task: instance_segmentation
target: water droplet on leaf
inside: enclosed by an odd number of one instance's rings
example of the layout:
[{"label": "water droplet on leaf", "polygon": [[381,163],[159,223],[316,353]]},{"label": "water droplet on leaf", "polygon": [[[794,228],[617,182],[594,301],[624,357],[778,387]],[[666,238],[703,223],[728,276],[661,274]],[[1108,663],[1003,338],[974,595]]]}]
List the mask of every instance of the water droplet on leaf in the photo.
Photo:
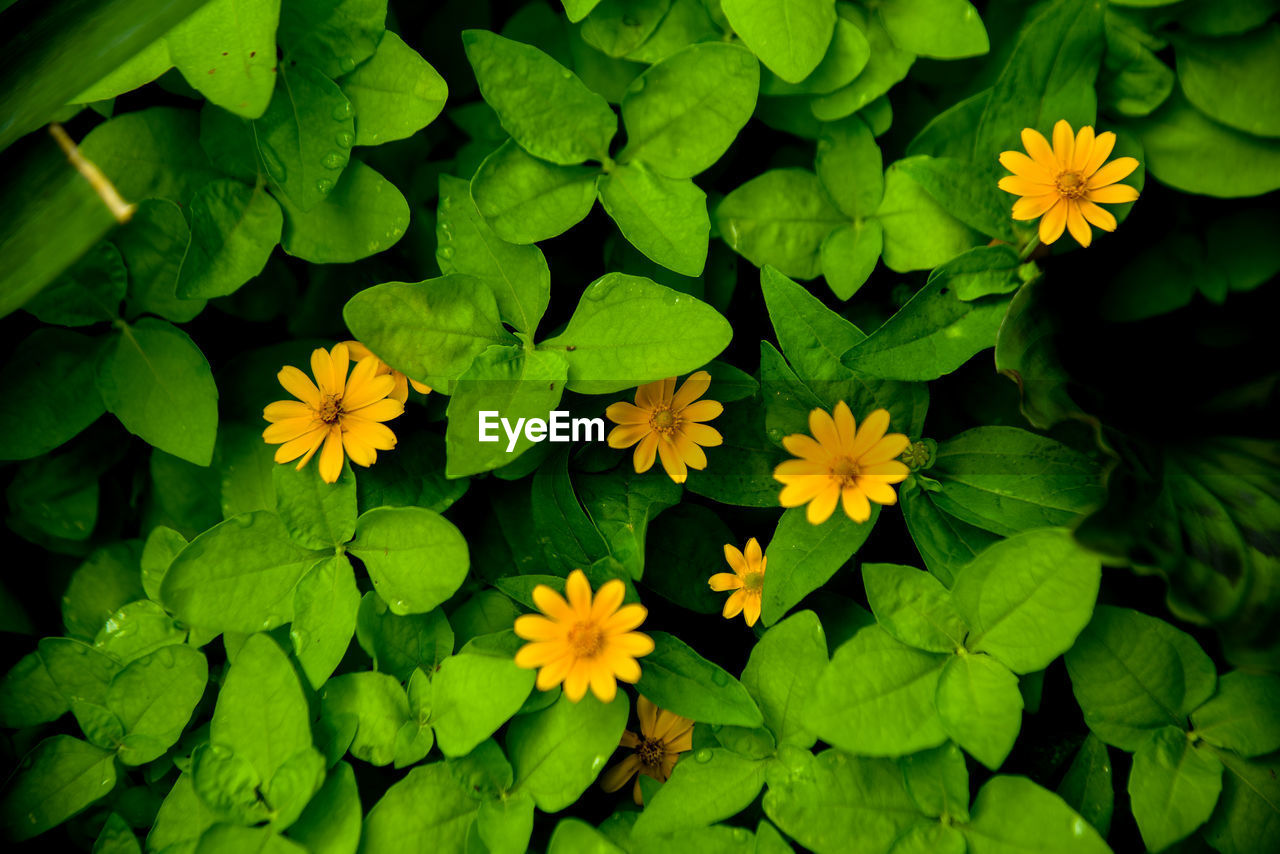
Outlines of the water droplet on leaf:
[{"label": "water droplet on leaf", "polygon": [[316,183],[316,187],[317,191],[323,194],[327,194],[332,191],[334,185],[333,181],[326,179],[319,179]]},{"label": "water droplet on leaf", "polygon": [[323,158],[322,162],[325,167],[329,169],[341,169],[346,163],[348,158],[342,154],[337,152],[330,152]]},{"label": "water droplet on leaf", "polygon": [[354,143],[354,135],[344,131],[336,136],[335,140],[338,145],[345,149],[350,149]]},{"label": "water droplet on leaf", "polygon": [[335,106],[332,112],[332,117],[336,120],[344,120],[350,117],[352,113],[352,109],[349,102],[344,101],[342,104]]},{"label": "water droplet on leaf", "polygon": [[696,751],[694,758],[699,763],[707,763],[712,757],[712,751],[708,748],[703,748]]}]

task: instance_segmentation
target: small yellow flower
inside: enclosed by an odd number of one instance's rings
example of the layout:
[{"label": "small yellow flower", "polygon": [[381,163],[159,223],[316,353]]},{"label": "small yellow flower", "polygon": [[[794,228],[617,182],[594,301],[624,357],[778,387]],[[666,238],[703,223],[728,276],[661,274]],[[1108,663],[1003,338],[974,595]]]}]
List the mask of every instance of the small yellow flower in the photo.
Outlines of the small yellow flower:
[{"label": "small yellow flower", "polygon": [[724,556],[734,572],[714,574],[709,580],[710,588],[716,592],[734,591],[725,602],[722,615],[729,620],[743,612],[748,626],[754,626],[761,613],[762,592],[767,561],[755,537],[748,539],[744,552],[729,544],[724,545]]},{"label": "small yellow flower", "polygon": [[868,415],[858,430],[848,405],[840,401],[834,411],[834,417],[821,409],[814,409],[808,418],[812,435],[792,434],[783,439],[784,448],[799,458],[782,462],[775,468],[774,477],[785,485],[778,498],[782,506],[790,508],[808,503],[806,517],[811,524],[821,524],[831,516],[838,501],[842,501],[845,512],[852,521],[862,523],[870,518],[870,502],[886,505],[896,503],[897,497],[891,485],[903,481],[909,474],[909,468],[897,458],[909,445],[908,437],[899,433],[885,434],[891,418],[885,409],[878,409]]},{"label": "small yellow flower", "polygon": [[636,703],[641,733],[625,731],[620,742],[620,747],[634,749],[632,754],[604,772],[600,780],[601,787],[607,792],[617,791],[634,776],[633,799],[637,805],[643,805],[642,793],[637,772],[664,783],[669,778],[679,754],[691,750],[694,721],[659,708],[642,695]]},{"label": "small yellow flower", "polygon": [[719,416],[723,411],[723,405],[713,400],[697,400],[708,390],[711,379],[709,372],[699,371],[689,376],[677,392],[675,377],[642,385],[636,390],[635,405],[622,401],[611,404],[606,410],[607,417],[619,425],[610,432],[607,440],[610,447],[621,449],[637,445],[634,455],[634,467],[637,474],[651,469],[656,456],[660,457],[665,470],[676,483],[685,483],[688,468],[704,470],[708,462],[701,447],[719,446],[723,440],[719,432],[705,423]]},{"label": "small yellow flower", "polygon": [[538,669],[537,688],[546,691],[563,682],[565,695],[573,702],[581,701],[589,686],[599,701],[610,703],[616,695],[616,679],[635,684],[642,672],[636,659],[653,651],[655,642],[647,635],[634,631],[646,618],[647,610],[639,604],[622,605],[626,587],[621,580],[613,579],[605,583],[593,597],[590,585],[582,570],[574,570],[566,581],[567,600],[547,585],[537,585],[531,594],[542,615],[530,614],[518,617],[514,624],[515,634],[530,642],[516,651],[515,664],[526,669]]},{"label": "small yellow flower", "polygon": [[299,400],[275,401],[264,408],[264,418],[271,423],[262,434],[268,444],[281,444],[274,456],[276,463],[287,463],[302,456],[296,468],[301,469],[322,446],[318,469],[324,482],[335,483],[341,474],[344,452],[355,464],[367,467],[375,462],[378,450],[390,450],[397,444],[395,434],[382,423],[403,414],[403,403],[388,397],[395,384],[390,376],[377,374],[378,359],[370,355],[358,361],[348,378],[350,357],[347,345],[338,343],[330,352],[320,348],[312,352],[311,366],[315,382],[295,366],[286,366],[277,374],[281,385]]},{"label": "small yellow flower", "polygon": [[1030,220],[1040,217],[1039,238],[1044,245],[1052,244],[1067,229],[1082,247],[1089,246],[1093,237],[1089,222],[1106,231],[1114,231],[1117,226],[1115,216],[1097,205],[1133,202],[1140,195],[1134,187],[1116,183],[1129,175],[1140,165],[1134,157],[1120,157],[1104,165],[1114,146],[1117,137],[1111,131],[1096,135],[1092,126],[1083,126],[1075,136],[1068,121],[1059,120],[1054,127],[1052,149],[1042,133],[1030,128],[1023,129],[1021,136],[1026,152],[1006,151],[999,155],[1000,163],[1015,174],[1000,179],[998,187],[1021,197],[1013,206],[1013,219]]},{"label": "small yellow flower", "polygon": [[[379,359],[376,376],[390,375],[394,382],[394,387],[389,397],[403,403],[407,403],[409,386],[421,394],[429,394],[433,390],[430,386],[408,378],[405,374],[395,370]],[[369,349],[359,342],[354,340],[345,341],[352,359],[358,360],[374,355]]]}]

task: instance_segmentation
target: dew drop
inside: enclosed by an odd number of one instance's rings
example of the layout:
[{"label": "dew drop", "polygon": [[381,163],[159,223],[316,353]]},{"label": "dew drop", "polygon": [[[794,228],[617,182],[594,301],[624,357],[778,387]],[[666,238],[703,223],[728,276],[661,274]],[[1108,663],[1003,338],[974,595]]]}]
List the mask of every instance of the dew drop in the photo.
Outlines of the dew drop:
[{"label": "dew drop", "polygon": [[163,667],[170,668],[174,666],[175,662],[175,655],[173,650],[168,647],[163,647],[158,653],[156,657]]},{"label": "dew drop", "polygon": [[335,120],[344,120],[350,117],[352,113],[352,109],[349,102],[343,101],[344,102],[334,107],[331,114]]},{"label": "dew drop", "polygon": [[736,842],[746,842],[749,837],[748,831],[744,828],[733,828],[733,837]]},{"label": "dew drop", "polygon": [[279,155],[270,146],[262,145],[260,149],[264,164],[269,176],[278,183],[283,183],[287,177],[287,171]]},{"label": "dew drop", "polygon": [[247,528],[253,524],[253,515],[248,513],[244,513],[233,517],[234,522],[238,527]]},{"label": "dew drop", "polygon": [[350,149],[354,143],[354,135],[344,131],[336,136],[335,140],[338,145],[345,149]]},{"label": "dew drop", "polygon": [[446,246],[440,249],[440,254],[442,258],[449,259],[453,257],[454,251],[452,247]]},{"label": "dew drop", "polygon": [[712,675],[712,680],[716,685],[723,686],[728,684],[728,674],[721,670],[716,669]]},{"label": "dew drop", "polygon": [[209,748],[210,753],[216,758],[221,759],[228,759],[233,756],[233,752],[231,748],[222,744],[211,744]]},{"label": "dew drop", "polygon": [[290,631],[290,637],[295,649],[301,651],[307,644],[309,638],[306,630],[295,628]]},{"label": "dew drop", "polygon": [[38,818],[35,812],[31,812],[33,813],[28,813],[27,818],[28,822],[34,825],[38,823]]},{"label": "dew drop", "polygon": [[339,65],[343,72],[344,73],[348,73],[356,68],[356,63],[352,57],[342,57],[339,61]]},{"label": "dew drop", "polygon": [[710,761],[712,757],[712,751],[708,748],[702,748],[695,753],[694,758],[698,763],[706,763]]},{"label": "dew drop", "polygon": [[393,609],[402,611],[408,608],[408,602],[402,599],[397,599],[392,602]]},{"label": "dew drop", "polygon": [[328,179],[319,179],[316,183],[316,190],[322,194],[327,194],[332,191],[334,184],[332,180]]},{"label": "dew drop", "polygon": [[633,81],[629,87],[632,92],[641,92],[645,87],[646,83],[646,79],[644,76],[640,76]]},{"label": "dew drop", "polygon": [[137,633],[138,627],[135,622],[127,622],[119,625],[114,633],[114,637],[120,639],[129,637]]},{"label": "dew drop", "polygon": [[[367,250],[371,253],[376,253],[379,249],[379,244],[376,240],[374,241],[370,241],[367,245]],[[397,603],[397,607],[401,607],[399,603]]]},{"label": "dew drop", "polygon": [[452,204],[452,197],[445,195],[440,198],[439,205],[440,209],[446,211],[450,209]]},{"label": "dew drop", "polygon": [[322,161],[323,165],[329,169],[339,169],[343,167],[347,161],[347,156],[337,152],[331,152],[326,154]]},{"label": "dew drop", "polygon": [[439,232],[443,239],[447,241],[452,241],[452,231],[451,226],[447,223],[442,223],[439,227]]}]

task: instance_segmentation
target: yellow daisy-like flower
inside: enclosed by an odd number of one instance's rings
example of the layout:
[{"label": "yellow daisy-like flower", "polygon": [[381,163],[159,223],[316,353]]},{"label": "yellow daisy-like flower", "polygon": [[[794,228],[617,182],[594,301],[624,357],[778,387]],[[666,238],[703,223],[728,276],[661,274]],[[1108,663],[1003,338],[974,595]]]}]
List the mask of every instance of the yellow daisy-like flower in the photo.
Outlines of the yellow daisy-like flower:
[{"label": "yellow daisy-like flower", "polygon": [[1114,231],[1117,226],[1115,216],[1097,205],[1133,202],[1140,195],[1134,187],[1117,183],[1132,173],[1140,163],[1133,157],[1121,157],[1107,163],[1117,138],[1111,131],[1096,135],[1092,126],[1083,126],[1075,136],[1068,121],[1059,120],[1054,127],[1052,147],[1042,134],[1031,128],[1023,129],[1021,136],[1026,152],[1006,151],[999,155],[1000,163],[1015,174],[1000,179],[998,187],[1021,197],[1013,206],[1013,219],[1030,220],[1040,217],[1039,238],[1044,245],[1052,244],[1067,229],[1082,247],[1090,246],[1092,236],[1090,223],[1106,231]]},{"label": "yellow daisy-like flower", "polygon": [[384,422],[403,414],[403,403],[388,397],[395,387],[391,376],[377,374],[378,359],[370,355],[358,361],[348,377],[350,354],[346,344],[338,344],[330,351],[320,348],[312,352],[311,366],[315,382],[295,366],[286,366],[277,374],[281,385],[299,400],[275,401],[264,408],[264,418],[271,423],[262,434],[268,444],[280,444],[274,458],[277,463],[287,463],[302,456],[296,468],[301,469],[321,447],[319,469],[323,481],[334,484],[341,474],[344,452],[355,464],[367,467],[376,461],[376,451],[394,449],[397,439]]},{"label": "yellow daisy-like flower", "polygon": [[840,401],[834,411],[834,417],[821,409],[814,409],[808,417],[811,435],[793,434],[783,438],[784,448],[799,458],[782,462],[775,468],[774,477],[785,485],[779,496],[781,505],[788,508],[808,504],[806,515],[811,524],[821,524],[831,516],[838,502],[842,502],[846,515],[855,522],[866,522],[871,516],[870,502],[886,505],[896,503],[897,497],[891,485],[903,481],[909,474],[909,468],[897,458],[909,445],[909,437],[899,433],[885,434],[891,419],[886,409],[877,409],[868,415],[859,429],[847,404]]},{"label": "yellow daisy-like flower", "polygon": [[[395,370],[379,359],[376,376],[390,375],[395,383],[389,397],[403,403],[407,403],[409,386],[421,394],[429,394],[433,390],[430,386],[408,378],[405,374]],[[364,345],[354,340],[343,342],[347,346],[352,359],[360,360],[368,356],[376,356]]]},{"label": "yellow daisy-like flower", "polygon": [[606,416],[619,426],[612,430],[607,439],[610,447],[621,449],[636,445],[634,467],[637,474],[651,469],[656,456],[661,458],[664,469],[676,484],[686,482],[688,468],[704,470],[708,462],[702,448],[722,445],[723,438],[719,432],[705,423],[719,416],[724,406],[715,400],[698,400],[708,390],[711,380],[709,372],[699,371],[689,376],[678,391],[675,377],[642,385],[636,390],[635,405],[622,401],[611,404],[606,410]]},{"label": "yellow daisy-like flower", "polygon": [[725,602],[722,616],[731,619],[744,612],[746,624],[753,627],[760,616],[764,578],[767,561],[755,537],[748,539],[744,552],[729,544],[724,545],[724,557],[734,572],[714,574],[709,580],[709,585],[714,592],[734,591]]},{"label": "yellow daisy-like flower", "polygon": [[518,617],[514,624],[515,634],[530,642],[517,651],[514,662],[520,667],[538,670],[536,686],[544,692],[563,682],[565,695],[574,703],[582,699],[588,687],[601,702],[610,703],[616,695],[616,680],[635,684],[642,672],[636,659],[653,651],[655,642],[647,635],[634,631],[646,618],[647,610],[639,604],[622,605],[626,587],[621,580],[613,579],[605,583],[593,597],[589,582],[582,570],[574,570],[566,581],[567,600],[547,585],[537,585],[531,594],[542,615],[530,614]]},{"label": "yellow daisy-like flower", "polygon": [[640,695],[637,702],[637,712],[640,723],[640,734],[625,730],[620,742],[620,747],[633,749],[633,753],[603,773],[599,785],[607,792],[616,792],[634,776],[633,799],[636,805],[643,806],[643,798],[638,774],[647,776],[664,783],[669,777],[680,753],[691,750],[694,721],[659,708],[645,697]]}]

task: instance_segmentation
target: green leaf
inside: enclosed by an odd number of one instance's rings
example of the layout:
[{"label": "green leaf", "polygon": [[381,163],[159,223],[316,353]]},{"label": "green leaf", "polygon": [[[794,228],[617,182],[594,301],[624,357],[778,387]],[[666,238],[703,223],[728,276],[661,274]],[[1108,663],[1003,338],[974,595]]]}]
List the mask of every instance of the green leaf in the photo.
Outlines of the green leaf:
[{"label": "green leaf", "polygon": [[935,706],[938,680],[949,657],[920,651],[900,643],[876,625],[860,630],[853,638],[840,646],[815,684],[804,719],[807,726],[823,740],[843,750],[869,756],[899,756],[937,746],[947,739]]},{"label": "green leaf", "polygon": [[1192,639],[1167,623],[1131,610],[1102,605],[1097,608],[1094,617],[1065,658],[1075,696],[1092,731],[1107,743],[1134,752],[1146,738],[1147,731],[1169,726],[1186,728],[1186,716],[1206,701],[1214,691],[1216,675],[1212,662]]},{"label": "green leaf", "polygon": [[400,437],[396,447],[397,466],[374,467],[362,472],[357,484],[358,504],[366,509],[378,506],[421,506],[441,513],[466,493],[470,482],[466,480],[447,480],[444,471],[446,457],[444,437],[423,431]]},{"label": "green leaf", "polygon": [[1175,40],[1179,85],[1189,102],[1212,119],[1237,130],[1256,136],[1273,137],[1280,135],[1280,97],[1265,81],[1280,76],[1280,25],[1271,24],[1237,36],[1211,39],[1179,38]]},{"label": "green leaf", "polygon": [[1220,676],[1215,695],[1191,714],[1191,721],[1196,735],[1213,745],[1231,750],[1245,757],[1261,756],[1280,749],[1280,678],[1271,674],[1251,673],[1236,670]]},{"label": "green leaf", "polygon": [[193,854],[268,854],[304,854],[306,849],[266,827],[243,827],[227,824],[220,824],[212,827],[201,836]]},{"label": "green leaf", "polygon": [[306,212],[294,206],[289,198],[282,196],[278,199],[285,213],[282,247],[287,254],[318,264],[350,263],[389,249],[399,241],[408,227],[410,218],[408,204],[399,190],[374,169],[357,160],[348,163],[336,185],[325,199]]},{"label": "green leaf", "polygon": [[0,412],[0,459],[30,459],[44,454],[68,441],[94,422],[106,410],[94,384],[101,341],[67,330],[42,327],[19,343],[0,376],[0,395],[3,399],[24,402],[22,406],[4,407]]},{"label": "green leaf", "polygon": [[[804,80],[793,84],[782,80],[771,72],[766,71],[761,80],[760,94],[779,96],[809,94],[820,95],[829,93],[849,85],[867,66],[871,52],[870,45],[862,30],[842,17],[838,17],[831,41],[821,62]],[[811,116],[805,103],[800,106]]]},{"label": "green leaf", "polygon": [[759,267],[771,265],[786,275],[800,279],[812,279],[821,272],[820,250],[823,240],[834,230],[848,223],[848,219],[829,202],[816,175],[804,169],[784,168],[768,171],[733,190],[714,208],[715,225],[728,246]]},{"label": "green leaf", "polygon": [[0,804],[0,821],[5,837],[15,842],[26,840],[60,824],[109,792],[116,783],[116,772],[113,753],[66,735],[56,735],[39,743],[28,757],[30,763],[24,763],[24,770],[10,783]]},{"label": "green leaf", "polygon": [[140,202],[130,222],[113,235],[113,241],[120,252],[129,271],[129,287],[125,310],[126,319],[143,314],[155,314],[176,323],[188,322],[205,308],[206,300],[179,298],[176,293],[181,267],[191,236],[188,224],[180,208],[173,202],[163,199],[151,199]]},{"label": "green leaf", "polygon": [[343,93],[354,108],[356,117],[354,144],[359,145],[376,145],[408,138],[431,123],[441,112],[447,99],[448,89],[446,82],[427,61],[393,32],[386,32],[382,38],[373,56],[343,78],[340,84]]},{"label": "green leaf", "polygon": [[896,841],[889,854],[965,854],[967,848],[964,836],[955,827],[930,824],[919,824],[911,827]]},{"label": "green leaf", "polygon": [[630,243],[653,261],[685,276],[701,276],[706,262],[710,226],[706,209],[706,195],[691,181],[664,177],[650,170],[644,162],[633,165],[619,165],[600,177],[598,185],[601,203]]},{"label": "green leaf", "polygon": [[837,14],[861,31],[870,48],[870,57],[865,67],[849,84],[832,92],[811,98],[810,111],[819,121],[830,122],[845,118],[871,105],[884,96],[893,86],[906,77],[916,58],[914,54],[897,46],[877,17],[856,5],[840,3],[837,7]]},{"label": "green leaf", "polygon": [[294,653],[312,688],[317,689],[328,679],[346,654],[356,627],[357,615],[361,600],[350,561],[343,554],[316,562],[303,576],[293,592],[293,618],[290,637]]},{"label": "green leaf", "polygon": [[394,677],[384,673],[361,671],[335,677],[326,682],[320,696],[322,703],[322,716],[330,719],[348,715],[357,721],[355,735],[349,749],[352,756],[378,766],[389,765],[395,756],[398,730],[409,720],[409,706],[405,691]]},{"label": "green leaf", "polygon": [[1144,842],[1149,850],[1159,851],[1186,837],[1207,820],[1213,811],[1222,789],[1223,765],[1213,754],[1192,744],[1183,730],[1177,727],[1164,727],[1149,734],[1134,754],[1128,785],[1131,806]]},{"label": "green leaf", "polygon": [[580,31],[585,41],[606,55],[612,57],[623,57],[646,41],[664,18],[672,6],[672,0],[603,0],[583,21]]},{"label": "green leaf", "polygon": [[347,549],[363,562],[375,587],[394,613],[401,615],[428,612],[451,597],[465,579],[469,565],[468,544],[456,527],[439,514],[421,507],[384,507],[366,511],[357,521],[355,537]]},{"label": "green leaf", "polygon": [[84,326],[117,319],[120,302],[124,299],[127,286],[127,275],[120,252],[109,243],[100,243],[26,303],[23,308],[44,322],[61,326]]},{"label": "green leaf", "polygon": [[356,479],[349,465],[344,465],[338,481],[332,484],[323,482],[314,466],[299,469],[291,465],[275,465],[272,471],[276,512],[293,541],[305,548],[323,550],[344,544],[354,536],[357,516]]},{"label": "green leaf", "polygon": [[708,467],[706,471],[691,470],[686,485],[690,492],[727,504],[742,506],[776,508],[780,485],[772,476],[774,469],[786,456],[770,439],[765,431],[763,413],[754,401],[744,401],[726,407],[725,413],[716,420],[715,425],[725,439],[722,445],[707,449]]},{"label": "green leaf", "polygon": [[872,274],[880,257],[883,246],[883,229],[877,220],[871,219],[863,223],[846,225],[830,233],[824,240],[820,249],[822,272],[833,293],[842,300],[850,299]]},{"label": "green leaf", "polygon": [[165,38],[172,61],[189,85],[218,106],[249,119],[258,118],[267,108],[275,85],[277,60],[275,35],[280,13],[280,0],[249,2],[242,0],[214,0],[203,6],[167,33]]},{"label": "green leaf", "polygon": [[92,850],[93,854],[141,854],[141,847],[133,831],[125,820],[117,812],[112,812],[108,816],[102,830],[96,839]]},{"label": "green leaf", "polygon": [[114,750],[121,744],[124,735],[122,724],[114,713],[104,707],[83,701],[78,700],[72,702],[72,712],[80,728],[90,743],[103,749]]},{"label": "green leaf", "polygon": [[92,640],[121,606],[144,597],[140,581],[140,550],[136,541],[108,545],[94,551],[86,561],[76,569],[62,598],[61,607],[62,618],[68,635]]},{"label": "green leaf", "polygon": [[869,604],[881,628],[898,640],[910,646],[927,651],[945,653],[955,652],[963,644],[968,627],[952,600],[949,590],[932,575],[909,567],[893,564],[863,564],[862,571]]},{"label": "green leaf", "polygon": [[766,724],[779,744],[791,744],[808,749],[816,742],[816,736],[807,730],[802,722],[812,689],[827,661],[827,642],[819,619],[810,611],[802,611],[770,628],[753,647],[741,681],[760,707]]},{"label": "green leaf", "polygon": [[873,216],[879,207],[884,191],[884,178],[881,152],[869,127],[860,117],[855,116],[838,122],[824,125],[818,141],[815,170],[829,197],[844,214],[854,219]]},{"label": "green leaf", "polygon": [[143,318],[135,324],[121,327],[114,349],[109,350],[98,368],[97,385],[106,409],[118,417],[126,429],[158,448],[197,465],[206,466],[211,462],[217,427],[217,390],[204,355],[185,333],[168,323],[154,318]]},{"label": "green leaf", "polygon": [[918,55],[941,59],[954,59],[986,54],[989,48],[987,32],[977,11],[968,0],[888,0],[875,9],[890,37],[902,48]]},{"label": "green leaf", "polygon": [[597,171],[591,168],[562,166],[547,163],[527,154],[510,139],[487,157],[472,178],[471,193],[477,208],[499,238],[518,244],[528,244],[558,236],[584,218],[590,212],[595,200]]},{"label": "green leaf", "polygon": [[133,661],[113,678],[106,697],[106,705],[117,717],[124,728],[124,738],[117,751],[121,762],[127,765],[140,765],[158,758],[177,742],[205,691],[209,673],[205,656],[198,651],[184,645],[168,645]]},{"label": "green leaf", "polygon": [[836,22],[835,3],[831,0],[722,0],[723,11],[733,30],[767,67],[788,83],[797,83],[809,76],[822,60],[831,41]]},{"label": "green leaf", "polygon": [[574,803],[594,780],[605,761],[617,746],[627,721],[629,702],[625,694],[620,693],[610,704],[603,704],[590,694],[576,704],[562,694],[555,703],[539,712],[517,717],[508,727],[505,744],[515,774],[516,786],[531,795],[538,808],[547,813],[557,812]]},{"label": "green leaf", "polygon": [[1220,802],[1204,831],[1204,837],[1215,849],[1226,854],[1246,854],[1275,847],[1280,841],[1280,781],[1280,763],[1275,760],[1249,761],[1225,751],[1218,756],[1227,769]]},{"label": "green leaf", "polygon": [[481,802],[475,827],[480,840],[485,844],[490,854],[520,854],[527,851],[534,826],[534,803],[531,797],[523,792],[513,796],[496,799],[488,799]]},{"label": "green leaf", "polygon": [[606,542],[609,554],[627,569],[632,578],[639,579],[645,571],[646,535],[650,522],[666,509],[679,504],[682,489],[668,478],[651,478],[624,471],[597,475],[584,475],[576,479],[577,494],[594,526]]},{"label": "green leaf", "polygon": [[[734,540],[734,535],[714,511],[697,504],[682,502],[660,513],[650,524],[645,547],[643,586],[696,613],[709,614],[721,611],[724,597],[711,591],[702,576],[702,570],[719,566],[723,558],[722,545]],[[637,485],[644,484],[664,482],[660,477],[636,480]]]},{"label": "green leaf", "polygon": [[989,656],[966,654],[954,656],[947,662],[939,679],[936,699],[939,718],[948,736],[991,770],[999,769],[1012,749],[1021,725],[1023,699],[1018,687],[1018,680],[1008,669]]},{"label": "green leaf", "polygon": [[995,776],[983,785],[974,802],[971,822],[958,828],[965,835],[971,854],[1014,854],[1018,852],[1041,852],[1045,854],[1105,854],[1111,850],[1095,830],[1057,796],[1023,777],[1009,776]]},{"label": "green leaf", "polygon": [[518,330],[533,335],[546,309],[550,295],[550,273],[543,253],[538,247],[511,244],[498,237],[484,220],[471,197],[469,184],[461,179],[442,174],[440,178],[437,223],[437,261],[443,274],[466,273],[483,280],[492,290],[502,319]]},{"label": "green leaf", "polygon": [[392,785],[365,818],[360,850],[369,854],[397,854],[406,850],[425,851],[467,851],[466,840],[480,802],[456,780],[444,762],[438,762],[411,770],[403,779]]},{"label": "green leaf", "polygon": [[[548,847],[548,854],[622,854],[623,849],[615,845],[605,836],[590,825],[580,819],[566,818],[558,822],[552,835]],[[567,7],[573,0],[566,0]]]},{"label": "green leaf", "polygon": [[600,160],[607,158],[609,143],[617,129],[617,119],[608,103],[585,86],[578,78],[541,50],[482,30],[465,30],[462,35],[467,54],[485,100],[497,112],[503,127],[524,150],[535,157],[562,165],[579,164],[589,159]]},{"label": "green leaf", "polygon": [[176,294],[181,299],[207,299],[230,294],[261,273],[273,249],[279,242],[284,219],[280,207],[262,187],[249,187],[235,180],[222,180],[208,183],[196,193],[190,205],[191,239],[177,283]]},{"label": "green leaf", "polygon": [[376,592],[369,592],[362,597],[357,620],[357,635],[360,645],[373,660],[376,670],[389,673],[402,681],[408,680],[416,667],[431,673],[454,649],[454,635],[449,622],[439,609],[428,613],[399,616],[392,611]]},{"label": "green leaf", "polygon": [[765,576],[762,597],[762,619],[767,626],[776,622],[810,593],[824,585],[859,549],[871,533],[879,514],[879,505],[873,505],[871,519],[862,523],[855,522],[842,512],[838,512],[821,525],[813,525],[807,520],[805,507],[792,508],[784,512],[766,550],[766,557],[771,558]]},{"label": "green leaf", "polygon": [[224,177],[213,166],[199,144],[199,115],[195,111],[166,107],[151,108],[121,114],[95,127],[80,143],[80,153],[98,166],[123,197],[130,200],[165,198],[181,203],[187,203],[195,191],[210,181]]},{"label": "green leaf", "polygon": [[761,270],[760,283],[772,326],[781,349],[804,383],[819,387],[818,381],[846,379],[851,373],[840,364],[840,356],[866,338],[858,328],[837,313],[827,308],[805,288],[767,265]]},{"label": "green leaf", "polygon": [[343,311],[343,318],[354,336],[394,368],[420,381],[438,378],[455,379],[465,371],[477,355],[493,344],[515,343],[515,339],[502,328],[496,304],[488,287],[481,280],[462,274],[451,275],[416,283],[390,282],[362,290],[348,301]]},{"label": "green leaf", "polygon": [[290,836],[304,845],[314,854],[351,854],[357,850],[361,834],[362,814],[359,793],[351,764],[339,762],[330,771],[323,785],[308,804],[301,816],[290,828]]},{"label": "green leaf", "polygon": [[759,81],[759,65],[747,50],[735,45],[711,42],[691,45],[658,62],[632,82],[622,103],[622,114],[627,133],[627,147],[619,154],[619,162],[641,161],[656,173],[675,179],[690,178],[708,169],[725,153],[755,110]]},{"label": "green leaf", "polygon": [[940,746],[903,757],[897,762],[901,768],[908,792],[918,809],[929,817],[948,817],[967,822],[970,796],[968,771],[963,753],[957,745],[949,741]]},{"label": "green leaf", "polygon": [[350,71],[373,55],[384,35],[387,5],[385,0],[290,0],[282,7],[278,39],[287,59],[316,66],[331,79]]},{"label": "green leaf", "polygon": [[1104,106],[1123,116],[1146,116],[1156,109],[1170,96],[1175,84],[1175,72],[1156,56],[1145,32],[1127,19],[1111,13],[1105,17],[1106,50],[1098,91]]},{"label": "green leaf", "polygon": [[284,526],[275,515],[264,510],[234,516],[196,538],[174,558],[161,587],[162,600],[180,620],[208,631],[250,632],[273,628],[291,619],[293,588],[321,555],[298,546],[291,541]]},{"label": "green leaf", "polygon": [[156,850],[163,850],[172,846],[176,850],[183,848],[193,852],[204,831],[216,823],[217,817],[198,795],[193,786],[191,772],[181,773],[161,804],[153,826],[147,837],[147,844]]},{"label": "green leaf", "polygon": [[702,723],[753,728],[763,725],[763,717],[745,687],[720,667],[704,658],[675,636],[660,631],[649,633],[655,643],[655,650],[643,658],[641,664],[642,674],[636,690],[659,707]]},{"label": "green leaf", "polygon": [[[1011,196],[998,188],[998,179],[1007,173],[996,163],[972,164],[958,158],[922,156],[901,159],[895,165],[922,187],[949,214],[975,230],[1009,243],[1020,243],[1021,236],[1018,224],[1011,217]],[[1011,247],[998,247],[1004,250],[1016,256]],[[1018,267],[1017,263],[1009,263],[1009,267]]]},{"label": "green leaf", "polygon": [[126,664],[166,646],[185,643],[188,632],[185,627],[180,627],[161,605],[149,600],[139,600],[125,605],[110,616],[95,638],[94,647]]},{"label": "green leaf", "polygon": [[44,638],[38,643],[37,650],[20,659],[0,682],[0,721],[5,727],[24,728],[55,720],[70,710],[73,698],[100,704],[104,702],[109,684],[120,668],[120,664],[87,644],[67,638]]},{"label": "green leaf", "polygon": [[441,750],[448,757],[459,757],[467,754],[492,735],[521,708],[534,686],[535,672],[516,666],[509,656],[473,641],[456,655],[446,658],[432,677],[430,722]]},{"label": "green leaf", "polygon": [[886,170],[884,196],[876,215],[884,231],[883,259],[886,266],[899,273],[936,267],[945,263],[978,243],[981,236],[951,215],[896,162]]},{"label": "green leaf", "polygon": [[317,69],[306,64],[290,67],[278,77],[275,92],[265,112],[253,122],[254,138],[259,156],[274,192],[288,208],[305,212],[317,206],[329,195],[350,157],[350,150],[337,142],[343,134],[354,139],[354,127],[349,103],[338,86]]},{"label": "green leaf", "polygon": [[766,760],[746,758],[724,749],[705,748],[677,763],[670,778],[646,804],[632,831],[637,836],[670,833],[701,827],[732,817],[750,805],[763,787]]},{"label": "green leaf", "polygon": [[1114,784],[1112,780],[1112,767],[1107,747],[1104,742],[1091,732],[1080,748],[1058,787],[1057,793],[1105,838],[1109,833],[1114,805]]},{"label": "green leaf", "polygon": [[909,532],[929,571],[947,586],[953,584],[956,574],[979,553],[1000,538],[996,535],[959,520],[940,510],[933,499],[935,493],[927,491],[920,486],[921,480],[913,478],[904,483],[899,491],[900,503]]},{"label": "green leaf", "polygon": [[603,394],[690,372],[704,366],[727,346],[733,332],[725,318],[705,303],[640,277],[611,272],[588,285],[564,332],[539,344],[539,349],[562,350],[570,368],[568,389],[593,394]]}]

